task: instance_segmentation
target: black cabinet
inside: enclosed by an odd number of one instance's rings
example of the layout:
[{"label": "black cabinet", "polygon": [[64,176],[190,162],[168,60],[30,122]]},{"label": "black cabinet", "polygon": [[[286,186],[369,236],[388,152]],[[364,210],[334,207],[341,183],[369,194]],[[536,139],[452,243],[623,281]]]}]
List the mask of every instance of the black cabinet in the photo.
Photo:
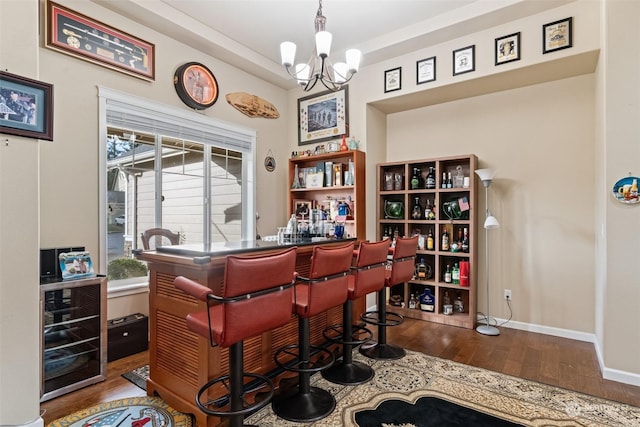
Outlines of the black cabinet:
[{"label": "black cabinet", "polygon": [[103,381],[106,377],[106,287],[107,281],[105,277],[92,278],[40,284],[42,342],[41,402],[97,382]]}]

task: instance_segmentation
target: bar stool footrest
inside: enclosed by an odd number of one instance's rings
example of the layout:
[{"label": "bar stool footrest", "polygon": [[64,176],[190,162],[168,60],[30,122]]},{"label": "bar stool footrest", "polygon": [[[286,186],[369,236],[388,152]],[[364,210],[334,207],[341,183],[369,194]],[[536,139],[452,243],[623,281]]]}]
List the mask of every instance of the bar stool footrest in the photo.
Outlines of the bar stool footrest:
[{"label": "bar stool footrest", "polygon": [[[335,361],[335,357],[332,351],[319,346],[311,345],[310,349],[312,353],[311,359],[319,353],[327,355],[328,357],[325,363],[318,363],[325,361],[322,359],[315,361],[308,360],[306,361],[301,359],[299,351],[300,347],[298,344],[292,344],[279,349],[274,355],[274,360],[277,365],[284,370],[297,373],[312,374],[329,368]],[[286,353],[294,358],[285,363],[280,360],[280,356]],[[299,350],[297,352],[289,351],[293,349]]]},{"label": "bar stool footrest", "polygon": [[[334,343],[345,345],[349,345],[356,346],[368,341],[373,337],[372,331],[366,327],[354,324],[352,326],[352,332],[351,341],[347,341],[343,338],[344,332],[343,324],[337,324],[327,327],[323,332],[324,338]],[[330,335],[331,330],[332,331],[336,332],[336,335]]]},{"label": "bar stool footrest", "polygon": [[[196,398],[196,404],[198,408],[208,415],[227,418],[232,417],[248,415],[268,405],[272,398],[274,393],[274,386],[272,381],[268,377],[252,373],[244,372],[243,378],[249,377],[255,380],[248,384],[243,389],[242,401],[243,399],[243,408],[239,410],[214,410],[209,407],[213,405],[220,407],[224,407],[230,404],[230,395],[228,394],[214,400],[203,402],[202,397],[207,393],[208,389],[221,382],[228,391],[229,387],[229,375],[218,377],[208,382],[202,387],[198,391]],[[261,401],[249,404],[244,401],[244,394],[255,391],[265,386],[267,386],[266,396],[261,396]]]},{"label": "bar stool footrest", "polygon": [[374,325],[383,326],[397,326],[403,323],[404,317],[398,313],[392,312],[386,312],[386,315],[384,319],[379,319],[380,311],[367,311],[369,312],[362,313],[360,317],[365,323]]}]

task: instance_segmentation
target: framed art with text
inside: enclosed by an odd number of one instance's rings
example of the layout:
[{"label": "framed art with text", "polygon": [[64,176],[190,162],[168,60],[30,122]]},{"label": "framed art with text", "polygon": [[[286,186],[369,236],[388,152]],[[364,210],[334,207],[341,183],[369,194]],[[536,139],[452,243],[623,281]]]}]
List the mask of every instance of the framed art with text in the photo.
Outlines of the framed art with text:
[{"label": "framed art with text", "polygon": [[475,45],[470,46],[459,49],[453,51],[453,76],[474,71],[475,69]]},{"label": "framed art with text", "polygon": [[417,61],[416,66],[416,84],[421,84],[434,81],[436,80],[436,56]]},{"label": "framed art with text", "polygon": [[393,91],[400,90],[401,88],[401,66],[393,69],[387,70],[385,72],[384,91],[385,93]]},{"label": "framed art with text", "polygon": [[155,46],[150,43],[50,1],[47,1],[47,12],[46,47],[110,68],[147,80],[155,80]]},{"label": "framed art with text", "polygon": [[520,60],[520,32],[501,37],[495,39],[495,65],[503,64],[514,61]]},{"label": "framed art with text", "polygon": [[572,47],[572,17],[570,17],[543,25],[543,54]]},{"label": "framed art with text", "polygon": [[348,86],[344,86],[343,88],[337,91],[326,91],[298,99],[298,145],[311,144],[334,139],[343,136],[341,135],[349,136],[348,129]]},{"label": "framed art with text", "polygon": [[38,139],[53,140],[53,85],[6,72],[0,70],[0,133],[9,134]]}]

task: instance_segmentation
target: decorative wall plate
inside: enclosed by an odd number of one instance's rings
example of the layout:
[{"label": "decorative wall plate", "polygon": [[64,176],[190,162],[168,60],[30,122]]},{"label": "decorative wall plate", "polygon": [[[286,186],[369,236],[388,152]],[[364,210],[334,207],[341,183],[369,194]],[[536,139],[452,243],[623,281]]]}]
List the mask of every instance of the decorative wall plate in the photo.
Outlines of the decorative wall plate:
[{"label": "decorative wall plate", "polygon": [[[638,185],[640,185],[640,178],[633,176],[630,176],[619,179],[613,186],[612,191],[614,196],[619,202],[627,204],[635,204],[640,202],[640,198],[638,195]],[[634,180],[635,182],[635,189],[634,186]]]},{"label": "decorative wall plate", "polygon": [[205,65],[195,62],[190,62],[180,66],[176,71],[174,77],[174,85],[178,95],[183,102],[188,106],[198,110],[202,110],[211,107],[217,100],[219,92],[217,82],[211,71]]}]

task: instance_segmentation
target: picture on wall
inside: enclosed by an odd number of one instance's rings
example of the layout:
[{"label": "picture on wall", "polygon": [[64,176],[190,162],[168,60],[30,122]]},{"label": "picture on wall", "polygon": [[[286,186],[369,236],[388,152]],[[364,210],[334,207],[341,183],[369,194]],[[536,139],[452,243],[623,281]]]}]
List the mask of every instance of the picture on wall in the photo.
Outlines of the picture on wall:
[{"label": "picture on wall", "polygon": [[393,69],[387,70],[385,72],[384,91],[385,93],[393,91],[400,90],[401,88],[401,66]]},{"label": "picture on wall", "polygon": [[572,47],[572,17],[553,22],[543,25],[543,54]]},{"label": "picture on wall", "polygon": [[53,140],[53,85],[5,72],[0,70],[0,133],[9,134],[39,139]]},{"label": "picture on wall", "polygon": [[344,86],[343,88],[337,91],[327,91],[305,97],[298,99],[298,141],[299,145],[311,144],[338,138],[343,135],[348,136],[348,86]]},{"label": "picture on wall", "polygon": [[421,84],[434,81],[436,80],[436,57],[434,56],[429,58],[417,61],[416,66],[416,84]]},{"label": "picture on wall", "polygon": [[475,69],[475,45],[474,45],[459,49],[453,51],[453,76],[474,71]]},{"label": "picture on wall", "polygon": [[46,46],[52,49],[147,80],[155,80],[155,62],[154,45],[145,41],[50,1],[47,1],[47,15]]},{"label": "picture on wall", "polygon": [[520,60],[520,32],[495,39],[495,65],[505,64],[514,61]]}]

